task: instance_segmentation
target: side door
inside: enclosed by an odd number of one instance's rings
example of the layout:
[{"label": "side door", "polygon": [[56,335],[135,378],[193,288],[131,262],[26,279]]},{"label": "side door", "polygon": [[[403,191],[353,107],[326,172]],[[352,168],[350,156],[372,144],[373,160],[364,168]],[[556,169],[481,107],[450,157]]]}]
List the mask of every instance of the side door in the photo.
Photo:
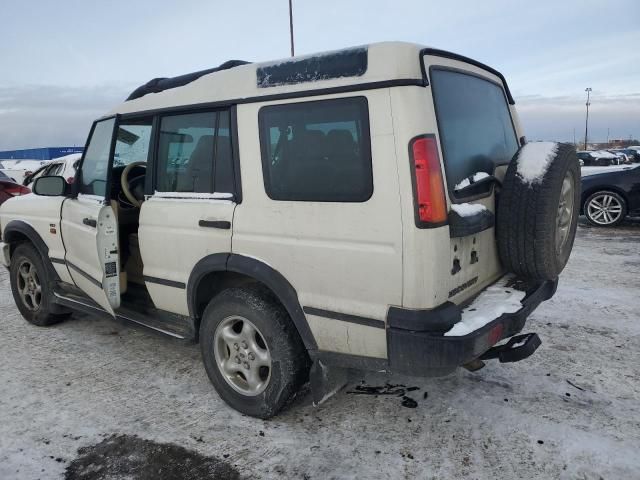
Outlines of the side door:
[{"label": "side door", "polygon": [[239,197],[235,186],[233,146],[230,110],[213,110],[162,115],[157,121],[153,179],[147,198],[141,208],[139,231],[139,244],[144,267],[145,284],[156,308],[183,315],[189,315],[186,288],[189,277],[197,262],[210,255],[218,254],[218,259],[231,252],[231,241],[234,210]]},{"label": "side door", "polygon": [[109,177],[114,146],[114,133],[117,123],[117,117],[111,117],[94,123],[85,153],[81,162],[76,196],[65,200],[62,206],[61,223],[61,231],[65,249],[65,261],[75,285],[108,312],[113,315],[120,302],[118,235],[117,219],[109,203]]}]

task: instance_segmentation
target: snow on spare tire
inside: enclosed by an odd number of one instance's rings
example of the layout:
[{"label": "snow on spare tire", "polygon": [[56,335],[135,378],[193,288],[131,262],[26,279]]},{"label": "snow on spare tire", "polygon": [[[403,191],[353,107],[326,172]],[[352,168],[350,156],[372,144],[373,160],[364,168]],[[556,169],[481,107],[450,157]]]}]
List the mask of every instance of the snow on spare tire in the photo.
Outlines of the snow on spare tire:
[{"label": "snow on spare tire", "polygon": [[533,142],[525,145],[515,154],[508,167],[503,182],[497,210],[497,234],[499,254],[503,265],[510,271],[522,277],[540,280],[553,280],[560,274],[569,259],[575,236],[579,212],[580,192],[580,169],[573,145],[548,142]]}]

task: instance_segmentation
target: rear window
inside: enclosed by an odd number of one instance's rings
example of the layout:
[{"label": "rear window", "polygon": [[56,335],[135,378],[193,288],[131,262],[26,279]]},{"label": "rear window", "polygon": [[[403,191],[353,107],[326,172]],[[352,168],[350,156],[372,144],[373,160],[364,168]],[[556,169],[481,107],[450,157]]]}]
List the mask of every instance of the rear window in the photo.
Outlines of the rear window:
[{"label": "rear window", "polygon": [[366,97],[356,97],[263,107],[259,114],[260,134],[265,190],[269,197],[275,200],[340,202],[364,202],[372,196],[373,187],[368,108]]},{"label": "rear window", "polygon": [[463,180],[478,173],[493,174],[496,166],[509,162],[518,149],[518,143],[503,89],[498,85],[490,81],[470,74],[434,68],[431,72],[431,81],[440,138],[443,152],[448,186],[453,197],[464,197],[488,193],[491,187],[491,183],[483,183],[456,195],[456,190],[461,189]]}]

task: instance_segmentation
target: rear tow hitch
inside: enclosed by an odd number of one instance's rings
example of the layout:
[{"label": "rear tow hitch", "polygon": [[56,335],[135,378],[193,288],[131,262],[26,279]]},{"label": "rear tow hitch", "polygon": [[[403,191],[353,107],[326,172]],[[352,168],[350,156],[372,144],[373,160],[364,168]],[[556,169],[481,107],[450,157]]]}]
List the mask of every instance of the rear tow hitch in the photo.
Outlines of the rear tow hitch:
[{"label": "rear tow hitch", "polygon": [[508,342],[502,345],[492,347],[479,357],[482,360],[498,359],[500,363],[516,362],[527,358],[533,354],[542,343],[537,333],[528,333],[511,337]]}]

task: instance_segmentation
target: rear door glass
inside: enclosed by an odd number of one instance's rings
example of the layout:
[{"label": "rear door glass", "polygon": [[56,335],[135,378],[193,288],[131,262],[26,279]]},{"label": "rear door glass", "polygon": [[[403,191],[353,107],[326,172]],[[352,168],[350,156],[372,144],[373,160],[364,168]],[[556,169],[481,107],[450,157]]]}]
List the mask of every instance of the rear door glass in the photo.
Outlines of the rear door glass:
[{"label": "rear door glass", "polygon": [[502,87],[490,81],[474,75],[445,69],[431,68],[431,82],[441,144],[443,152],[448,186],[452,199],[487,193],[491,187],[491,183],[483,183],[472,189],[465,189],[459,196],[455,193],[464,185],[463,180],[478,173],[476,179],[484,176],[482,172],[492,175],[496,166],[508,163],[518,149],[518,144],[506,98]]}]

